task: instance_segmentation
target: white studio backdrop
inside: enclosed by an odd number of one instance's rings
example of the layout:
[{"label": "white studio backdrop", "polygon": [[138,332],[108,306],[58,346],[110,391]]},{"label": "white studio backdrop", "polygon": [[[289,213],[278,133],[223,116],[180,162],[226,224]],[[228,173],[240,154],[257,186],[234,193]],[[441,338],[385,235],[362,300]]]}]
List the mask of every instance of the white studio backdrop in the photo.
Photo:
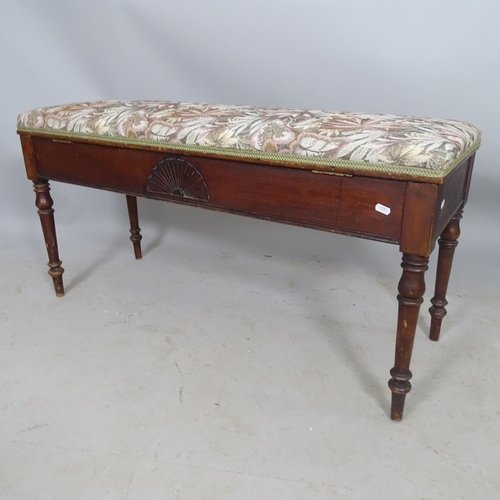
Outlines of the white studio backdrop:
[{"label": "white studio backdrop", "polygon": [[[500,134],[498,90],[500,86],[500,3],[495,0],[458,1],[342,0],[255,0],[248,2],[221,0],[87,0],[78,3],[61,0],[3,0],[0,20],[2,107],[0,116],[2,163],[2,191],[0,195],[0,248],[39,230],[31,184],[26,180],[19,141],[15,133],[17,113],[33,108],[77,101],[104,99],[156,99],[420,115],[467,120],[483,130],[483,145],[478,153],[466,225],[469,234],[463,246],[484,263],[485,255],[494,258],[494,252],[478,251],[479,245],[495,245],[490,241],[500,210],[499,194],[500,178],[495,157],[497,138]],[[59,184],[54,194],[57,224],[111,225],[116,218],[126,218],[124,201],[112,194]],[[205,217],[209,224],[219,225],[217,213]],[[272,236],[271,224],[260,228]],[[142,220],[152,215],[149,208],[142,213]],[[309,230],[304,230],[304,239],[313,237]],[[189,212],[177,211],[179,218]]]}]

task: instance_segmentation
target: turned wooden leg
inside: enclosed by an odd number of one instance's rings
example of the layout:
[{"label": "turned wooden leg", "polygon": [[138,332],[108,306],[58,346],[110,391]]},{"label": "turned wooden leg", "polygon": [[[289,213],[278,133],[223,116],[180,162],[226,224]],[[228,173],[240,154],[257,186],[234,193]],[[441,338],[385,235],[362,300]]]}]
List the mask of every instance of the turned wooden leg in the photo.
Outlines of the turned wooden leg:
[{"label": "turned wooden leg", "polygon": [[140,241],[142,240],[142,236],[140,233],[140,228],[138,224],[138,217],[137,198],[134,196],[126,195],[129,218],[131,227],[130,230],[131,235],[130,238],[133,244],[135,256],[136,259],[142,259],[142,253]]},{"label": "turned wooden leg", "polygon": [[458,240],[460,233],[460,221],[464,209],[460,209],[453,217],[444,230],[438,240],[439,250],[436,281],[434,297],[431,300],[432,305],[429,310],[431,316],[430,339],[434,341],[439,341],[442,320],[447,313],[445,307],[448,303],[446,299],[446,296],[451,270],[455,249],[458,244]]},{"label": "turned wooden leg", "polygon": [[392,377],[389,381],[389,387],[392,392],[391,418],[397,422],[402,419],[406,395],[411,389],[410,380],[413,374],[409,370],[417,322],[420,306],[423,301],[423,297],[425,290],[424,274],[428,267],[428,258],[414,255],[403,254],[402,264],[403,272],[398,287],[399,293],[397,297],[399,304],[395,358],[395,364],[390,372]]},{"label": "turned wooden leg", "polygon": [[48,181],[39,181],[34,183],[34,190],[36,194],[36,206],[37,206],[48,255],[49,259],[49,269],[48,274],[52,277],[56,295],[60,297],[64,296],[64,289],[62,277],[64,270],[61,266],[62,263],[59,258],[54,218],[53,201],[50,194],[50,189]]}]

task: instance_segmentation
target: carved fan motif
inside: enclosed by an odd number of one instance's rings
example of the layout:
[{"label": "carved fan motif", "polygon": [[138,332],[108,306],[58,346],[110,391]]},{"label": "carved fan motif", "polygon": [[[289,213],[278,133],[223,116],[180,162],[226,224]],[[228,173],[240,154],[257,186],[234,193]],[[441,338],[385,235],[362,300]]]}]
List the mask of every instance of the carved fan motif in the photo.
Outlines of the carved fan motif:
[{"label": "carved fan motif", "polygon": [[168,158],[159,162],[153,169],[149,177],[147,191],[152,193],[176,196],[187,198],[202,200],[209,200],[210,198],[207,187],[204,180],[198,170],[192,165],[183,159],[173,158]]}]

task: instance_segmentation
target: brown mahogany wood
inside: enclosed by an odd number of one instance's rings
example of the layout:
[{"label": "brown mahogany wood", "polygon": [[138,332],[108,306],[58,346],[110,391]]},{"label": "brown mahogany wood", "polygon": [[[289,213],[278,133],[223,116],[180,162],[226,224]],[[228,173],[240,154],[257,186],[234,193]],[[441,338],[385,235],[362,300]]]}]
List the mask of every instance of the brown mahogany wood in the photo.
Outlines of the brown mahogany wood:
[{"label": "brown mahogany wood", "polygon": [[397,329],[395,357],[395,363],[390,372],[392,377],[389,381],[389,386],[392,392],[392,399],[391,418],[396,421],[400,421],[403,416],[403,412],[406,395],[411,389],[410,381],[412,374],[409,368],[411,359],[419,311],[425,290],[424,274],[428,267],[428,257],[403,254],[402,264],[403,272],[398,287],[399,293],[397,297],[399,303]]},{"label": "brown mahogany wood", "polygon": [[122,145],[90,138],[75,140],[64,137],[33,135],[20,132],[28,178],[35,182],[38,206],[49,257],[50,272],[58,295],[63,295],[61,263],[58,254],[51,198],[49,192],[48,179],[123,193],[127,196],[131,238],[136,257],[141,258],[140,235],[137,208],[137,196],[184,204],[375,240],[398,244],[403,256],[403,272],[399,285],[399,311],[395,361],[389,384],[392,394],[391,416],[395,421],[402,418],[405,398],[410,389],[410,363],[419,309],[425,288],[424,276],[429,256],[441,232],[436,291],[433,301],[431,338],[438,337],[440,320],[445,313],[445,294],[458,227],[458,211],[466,202],[471,178],[474,155],[467,158],[443,179],[428,179],[424,174],[417,178],[387,173],[359,172],[342,169],[342,176],[328,167],[320,168],[309,165],[279,165],[274,162],[183,153],[179,151],[164,151],[154,146]]},{"label": "brown mahogany wood", "polygon": [[132,241],[136,260],[137,259],[141,259],[142,255],[141,244],[142,236],[140,233],[141,230],[139,226],[138,217],[137,198],[134,196],[126,195],[126,199],[130,223],[130,234],[131,232],[130,240]]},{"label": "brown mahogany wood", "polygon": [[36,194],[36,206],[37,206],[49,260],[48,264],[49,268],[48,274],[52,277],[55,290],[56,296],[60,297],[64,296],[64,289],[62,277],[64,270],[61,266],[62,263],[59,258],[57,241],[54,217],[53,201],[51,197],[49,183],[44,180],[34,183],[34,190]]},{"label": "brown mahogany wood", "polygon": [[147,188],[147,192],[153,195],[164,196],[176,196],[189,199],[201,201],[210,201],[210,197],[207,186],[202,176],[195,166],[184,159],[176,157],[169,157],[156,164],[148,177]]},{"label": "brown mahogany wood", "polygon": [[434,228],[432,236],[433,242],[437,239],[456,212],[457,208],[465,204],[467,194],[470,184],[470,177],[472,170],[472,160],[464,163],[452,171],[448,177],[446,182],[438,187],[438,199],[441,200],[441,205],[436,208],[436,217],[434,223]]},{"label": "brown mahogany wood", "polygon": [[460,209],[453,217],[444,230],[438,241],[439,248],[437,274],[436,279],[434,296],[431,300],[432,305],[429,310],[431,316],[430,339],[434,341],[439,341],[442,320],[447,313],[445,307],[448,303],[446,299],[446,295],[449,281],[455,249],[458,244],[458,239],[460,235],[460,221],[464,209]]},{"label": "brown mahogany wood", "polygon": [[438,186],[433,184],[427,184],[412,182],[407,184],[405,210],[402,222],[402,230],[400,246],[401,252],[410,254],[423,255],[427,256],[431,253],[433,245],[432,234],[436,216],[438,193]]},{"label": "brown mahogany wood", "polygon": [[[323,230],[340,232],[395,243],[400,242],[401,220],[407,182],[382,179],[356,178],[316,174],[308,170],[243,163],[237,161],[187,156],[175,157],[155,152],[79,143],[57,142],[48,139],[34,138],[37,155],[37,166],[39,175],[56,180],[193,205],[309,227]],[[167,161],[187,163],[197,170],[207,190],[206,196],[186,196],[179,191],[152,189],[151,180],[155,170]],[[388,206],[391,212],[386,215],[375,210],[377,204]]]}]

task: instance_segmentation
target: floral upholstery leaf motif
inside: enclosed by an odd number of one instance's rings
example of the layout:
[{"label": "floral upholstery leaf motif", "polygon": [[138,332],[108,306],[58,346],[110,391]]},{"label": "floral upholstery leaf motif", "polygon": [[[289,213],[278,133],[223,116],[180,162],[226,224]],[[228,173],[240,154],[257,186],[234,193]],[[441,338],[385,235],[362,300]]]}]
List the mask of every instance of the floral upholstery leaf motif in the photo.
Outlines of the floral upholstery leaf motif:
[{"label": "floral upholstery leaf motif", "polygon": [[289,109],[150,101],[98,101],[72,104],[32,110],[18,116],[18,128],[56,134],[89,135],[104,139],[109,138],[136,141],[148,141],[173,146],[212,148],[217,152],[226,152],[244,156],[244,152],[277,155],[277,159],[292,155],[311,158],[312,162],[325,159],[419,168],[444,172],[462,154],[479,145],[481,134],[476,127],[460,121],[390,115]]}]

